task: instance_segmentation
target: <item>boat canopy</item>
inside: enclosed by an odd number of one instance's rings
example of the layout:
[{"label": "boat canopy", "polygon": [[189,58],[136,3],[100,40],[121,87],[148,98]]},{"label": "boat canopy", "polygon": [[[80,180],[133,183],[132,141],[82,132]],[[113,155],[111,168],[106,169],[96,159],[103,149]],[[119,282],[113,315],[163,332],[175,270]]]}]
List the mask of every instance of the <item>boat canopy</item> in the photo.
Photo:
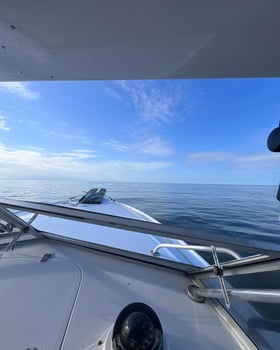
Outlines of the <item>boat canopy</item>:
[{"label": "boat canopy", "polygon": [[2,0],[0,19],[1,40],[0,45],[0,81],[69,80],[164,79],[244,77],[280,77],[280,47],[279,43],[280,21],[280,1],[246,0],[227,1],[223,0],[152,0],[137,1],[123,0],[67,0],[40,2],[36,0],[23,1],[13,0]]}]

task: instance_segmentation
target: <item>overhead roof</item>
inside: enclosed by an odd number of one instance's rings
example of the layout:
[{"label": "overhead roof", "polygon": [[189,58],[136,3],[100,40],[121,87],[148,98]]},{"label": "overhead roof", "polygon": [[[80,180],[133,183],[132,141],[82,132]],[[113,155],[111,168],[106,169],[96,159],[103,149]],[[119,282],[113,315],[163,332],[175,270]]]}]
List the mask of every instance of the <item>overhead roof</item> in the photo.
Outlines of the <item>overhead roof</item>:
[{"label": "overhead roof", "polygon": [[0,0],[0,81],[53,80],[116,79],[202,78],[241,77],[280,77],[280,2],[276,0],[101,0],[50,0],[46,1],[30,0]]}]

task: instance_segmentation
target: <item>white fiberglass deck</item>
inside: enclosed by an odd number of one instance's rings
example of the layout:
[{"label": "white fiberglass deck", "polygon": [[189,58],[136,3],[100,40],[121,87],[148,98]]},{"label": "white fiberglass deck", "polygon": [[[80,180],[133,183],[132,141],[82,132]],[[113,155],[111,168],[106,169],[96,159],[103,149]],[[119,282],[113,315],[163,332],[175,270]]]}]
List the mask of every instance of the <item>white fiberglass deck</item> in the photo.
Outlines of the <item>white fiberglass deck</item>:
[{"label": "white fiberglass deck", "polygon": [[[236,329],[226,318],[222,318],[214,307],[208,302],[202,304],[196,303],[189,299],[184,290],[192,283],[184,273],[130,260],[109,254],[100,253],[89,249],[47,239],[33,240],[17,243],[14,251],[6,252],[0,260],[0,297],[3,302],[0,304],[1,348],[8,350],[22,349],[55,350],[111,350],[110,337],[106,344],[106,337],[120,311],[130,303],[139,302],[149,305],[157,314],[162,326],[165,343],[164,350],[209,349],[221,350],[226,349],[255,349],[250,342],[246,344]],[[45,262],[40,262],[40,257],[47,253],[53,253],[52,257]]]}]

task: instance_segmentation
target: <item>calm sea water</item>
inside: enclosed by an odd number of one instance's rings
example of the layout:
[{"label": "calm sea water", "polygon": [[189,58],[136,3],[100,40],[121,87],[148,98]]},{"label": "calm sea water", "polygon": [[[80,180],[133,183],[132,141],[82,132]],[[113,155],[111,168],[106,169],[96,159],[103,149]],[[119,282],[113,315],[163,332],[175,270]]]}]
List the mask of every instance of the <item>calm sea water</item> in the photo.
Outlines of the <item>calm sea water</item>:
[{"label": "calm sea water", "polygon": [[0,197],[46,202],[50,203],[66,199],[72,196],[81,195],[90,188],[97,187],[106,187],[108,196],[140,209],[163,223],[176,226],[209,231],[215,233],[223,233],[229,235],[235,234],[242,235],[265,236],[267,240],[277,240],[280,236],[280,224],[279,220],[280,204],[276,199],[277,186],[220,185],[174,184],[128,183],[106,183],[84,182],[50,181],[14,181],[0,180]]}]

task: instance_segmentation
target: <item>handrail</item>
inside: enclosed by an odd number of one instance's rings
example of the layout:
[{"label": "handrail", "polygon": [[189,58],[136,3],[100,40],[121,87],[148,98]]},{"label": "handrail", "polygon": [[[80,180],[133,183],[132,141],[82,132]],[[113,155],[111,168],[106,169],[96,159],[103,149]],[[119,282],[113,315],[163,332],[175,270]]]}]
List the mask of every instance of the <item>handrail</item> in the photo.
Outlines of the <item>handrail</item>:
[{"label": "handrail", "polygon": [[[38,214],[34,214],[29,220],[25,226],[14,236],[12,241],[6,245],[5,252],[10,251],[8,250],[13,250],[17,241],[18,241],[22,234],[27,233],[29,232],[32,222],[37,218]],[[0,255],[0,256],[1,257],[4,254]]]},{"label": "handrail", "polygon": [[[262,272],[280,271],[280,258],[272,260],[267,256],[263,255],[256,255],[252,256],[242,258],[238,260],[233,260],[229,262],[225,262],[221,265],[223,265],[223,275],[224,277],[240,275],[252,274]],[[216,278],[216,276],[213,270],[213,266],[210,265],[204,268],[203,268],[198,272],[191,273],[195,276],[195,278],[199,279]]]},{"label": "handrail", "polygon": [[[174,244],[170,243],[162,243],[164,244],[159,244],[151,251],[152,255],[159,255],[158,251],[163,248],[170,248],[186,250],[191,250],[205,252],[212,252],[212,247],[210,246],[190,245]],[[221,247],[216,247],[216,252],[221,253],[227,254],[235,258],[235,259],[239,259],[241,258],[239,254],[230,249]]]},{"label": "handrail", "polygon": [[[280,304],[280,290],[274,289],[227,289],[227,292],[231,299],[235,299],[245,301],[256,302],[269,303]],[[193,301],[200,302],[204,302],[206,297],[207,298],[224,299],[224,295],[222,289],[210,289],[212,288],[207,289],[199,288],[191,284],[187,289],[187,294]]]},{"label": "handrail", "polygon": [[[26,226],[28,223],[16,215],[12,213],[8,210],[6,208],[0,207],[0,217],[8,222],[12,222],[19,230],[23,230]],[[36,237],[40,237],[40,233],[34,228],[35,227],[29,226],[29,233],[30,233]],[[14,236],[14,234],[10,234],[9,236]]]}]

